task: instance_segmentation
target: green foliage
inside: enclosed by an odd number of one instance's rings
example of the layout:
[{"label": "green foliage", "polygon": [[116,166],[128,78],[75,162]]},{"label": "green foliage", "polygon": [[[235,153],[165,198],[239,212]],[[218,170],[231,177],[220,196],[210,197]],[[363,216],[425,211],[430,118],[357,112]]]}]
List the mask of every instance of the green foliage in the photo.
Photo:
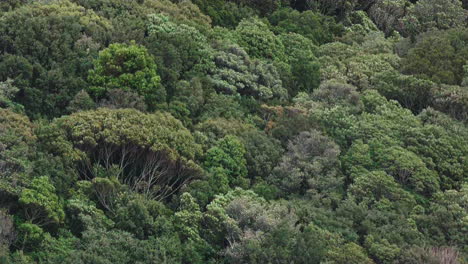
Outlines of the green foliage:
[{"label": "green foliage", "polygon": [[16,238],[16,234],[14,225],[12,217],[6,212],[2,210],[1,212],[0,210],[0,219],[2,223],[2,225],[0,229],[0,250],[3,251],[7,248],[13,243]]},{"label": "green foliage", "polygon": [[[133,108],[143,112],[147,110],[147,105],[145,102],[145,98],[137,93],[132,91],[126,91],[122,89],[118,88],[119,89],[112,89],[107,92],[107,99],[102,99],[98,106],[114,109],[127,108]],[[93,109],[94,105],[84,96],[84,104],[83,109],[88,110]],[[86,104],[89,102],[89,105]]]},{"label": "green foliage", "polygon": [[134,196],[136,197],[130,197],[122,202],[123,205],[117,209],[115,219],[115,226],[120,229],[134,234],[137,239],[147,239],[151,236],[157,235],[158,231],[159,217],[165,217],[166,212],[167,210],[163,204],[159,202],[151,200],[147,200],[142,197]]},{"label": "green foliage", "polygon": [[[88,178],[100,177],[97,183],[107,191],[109,186],[114,186],[117,180],[128,184],[132,190],[153,198],[164,199],[176,192],[188,181],[197,176],[198,166],[193,163],[193,159],[200,155],[200,146],[194,142],[192,135],[181,123],[169,114],[158,112],[151,114],[145,114],[132,109],[125,109],[113,110],[102,108],[94,111],[79,112],[54,121],[44,132],[42,140],[49,151],[74,163],[79,172],[81,177]],[[111,183],[107,177],[116,178]],[[109,204],[106,209],[114,211]]]},{"label": "green foliage", "polygon": [[[467,213],[465,209],[467,204],[468,190],[466,183],[458,190],[449,190],[439,193],[434,196],[436,199],[430,205],[428,211],[418,217],[420,217],[419,227],[430,235],[430,237],[438,242],[445,241],[449,243],[453,243],[462,245],[466,245],[466,237],[456,230],[466,230],[467,226],[466,217],[467,217]],[[466,246],[463,246],[462,250],[466,250]]]},{"label": "green foliage", "polygon": [[111,44],[108,48],[100,52],[98,57],[94,63],[94,69],[90,71],[88,79],[91,85],[89,90],[96,99],[100,99],[106,96],[109,90],[119,88],[125,91],[134,91],[143,96],[148,104],[152,106],[165,101],[165,92],[159,83],[161,78],[157,75],[156,64],[145,48],[135,45],[115,44]]},{"label": "green foliage", "polygon": [[[95,203],[89,198],[84,194],[79,194],[66,201],[66,205],[65,210],[67,218],[66,220],[68,225],[71,227],[70,231],[77,236],[81,235],[85,231],[94,228],[107,228],[112,227],[114,223],[105,215],[103,210],[97,208]],[[85,181],[76,183],[78,186],[87,185],[92,183]],[[91,194],[91,186],[87,186],[89,190],[87,191]]]},{"label": "green foliage", "polygon": [[441,85],[441,86],[432,90],[433,103],[432,107],[451,116],[453,118],[462,121],[468,120],[468,91],[467,86],[455,86]]},{"label": "green foliage", "polygon": [[292,228],[296,216],[287,213],[287,208],[278,204],[269,206],[264,200],[251,191],[246,191],[238,188],[224,195],[219,196],[207,206],[207,211],[205,216],[206,222],[210,229],[209,238],[215,243],[227,243],[231,246],[226,248],[225,252],[230,260],[235,263],[249,260],[253,256],[249,256],[249,246],[253,243],[257,243],[268,236],[268,232],[284,224]]},{"label": "green foliage", "polygon": [[107,18],[112,25],[113,30],[109,32],[113,43],[127,43],[134,39],[138,43],[142,43],[147,35],[146,29],[147,15],[158,13],[173,17],[179,23],[188,24],[204,30],[210,26],[211,18],[201,13],[198,7],[190,2],[186,1],[175,3],[168,0],[156,1],[144,1],[138,0],[134,1],[120,0],[74,0],[72,1],[88,9],[91,9],[101,16]]},{"label": "green foliage", "polygon": [[268,137],[265,133],[257,131],[251,130],[253,131],[246,131],[240,134],[239,137],[243,143],[245,147],[245,157],[247,164],[248,175],[252,179],[257,179],[261,178],[265,179],[270,173],[280,159],[283,150],[281,146],[279,141]]},{"label": "green foliage", "polygon": [[335,36],[340,36],[343,30],[343,26],[339,24],[331,17],[326,16],[319,13],[315,13],[309,10],[304,12],[299,12],[295,10],[287,8],[283,8],[276,11],[270,16],[268,18],[272,26],[272,30],[277,34],[294,32],[311,40],[316,45],[332,42]]},{"label": "green foliage", "polygon": [[137,239],[129,233],[121,231],[90,230],[84,233],[80,244],[76,250],[74,251],[65,259],[65,263],[96,263],[100,264],[115,263],[124,264],[136,262],[147,263],[163,261],[174,261],[171,255],[164,256],[162,253],[157,250],[158,245],[156,243],[152,244],[148,241],[141,241]]},{"label": "green foliage", "polygon": [[18,243],[21,249],[24,250],[31,250],[38,246],[42,245],[47,235],[42,228],[34,224],[27,222],[23,223],[18,223],[17,230],[18,228],[18,237],[16,243]]},{"label": "green foliage", "polygon": [[431,104],[431,91],[434,86],[433,82],[422,79],[419,79],[413,76],[403,75],[395,71],[391,71],[389,72],[383,72],[376,75],[372,81],[372,87],[377,90],[388,99],[396,100],[403,106],[410,109],[414,112],[417,113]]},{"label": "green foliage", "polygon": [[0,10],[4,11],[8,11],[12,9],[16,8],[28,2],[26,1],[28,0],[6,0],[0,4]]},{"label": "green foliage", "polygon": [[313,1],[307,1],[303,3],[298,2],[296,8],[301,9],[311,9],[317,12],[327,15],[333,15],[337,17],[342,19],[347,17],[351,11],[355,8],[365,8],[370,4],[369,1],[351,0],[339,0],[335,1],[319,0]]},{"label": "green foliage", "polygon": [[395,180],[391,176],[386,173],[382,171],[376,171],[360,175],[355,179],[349,190],[352,195],[356,197],[359,201],[363,201],[367,203],[374,203],[385,199],[396,202],[399,201],[411,203],[411,196],[401,188]]},{"label": "green foliage", "polygon": [[90,110],[94,108],[95,108],[95,103],[88,93],[85,90],[81,90],[81,91],[77,93],[73,99],[70,102],[67,108],[71,113],[84,110]]},{"label": "green foliage", "polygon": [[[95,148],[100,148],[107,144],[118,146],[123,146],[127,144],[131,144],[156,151],[166,151],[174,159],[179,156],[181,156],[188,160],[194,158],[199,154],[200,148],[193,142],[193,138],[189,131],[183,127],[183,125],[169,114],[161,112],[157,112],[152,114],[145,114],[132,109],[124,109],[114,110],[102,108],[97,110],[81,112],[55,120],[51,125],[56,131],[57,141],[43,142],[51,145],[49,147],[58,147],[55,150],[74,159],[81,159],[86,152],[91,151]],[[70,144],[75,149],[68,149]],[[68,144],[63,146],[57,144]]]},{"label": "green foliage", "polygon": [[332,249],[328,254],[327,258],[328,258],[330,263],[343,263],[356,264],[361,263],[366,264],[370,264],[374,263],[367,255],[363,248],[356,244],[352,242],[348,243],[341,247],[337,247],[336,249]]},{"label": "green foliage", "polygon": [[[147,31],[149,36],[146,42],[149,50],[155,57],[160,70],[162,83],[169,88],[175,87],[175,82],[181,78],[188,79],[197,74],[206,74],[213,66],[213,53],[205,35],[196,28],[186,24],[178,24],[174,22],[167,16],[160,14],[150,14],[147,19]],[[171,96],[171,89],[167,92]]]},{"label": "green foliage", "polygon": [[[31,4],[24,5],[11,11],[2,13],[2,18],[0,23],[1,47],[0,79],[4,81],[8,78],[14,79],[14,85],[21,90],[15,101],[25,106],[26,113],[31,116],[58,116],[65,113],[65,109],[69,102],[77,92],[87,86],[86,75],[91,66],[92,58],[96,55],[98,50],[108,39],[108,33],[111,27],[108,21],[95,13],[69,1],[53,1],[49,3],[35,2]],[[23,21],[19,25],[17,21]]]},{"label": "green foliage", "polygon": [[283,100],[287,98],[287,92],[282,86],[282,82],[276,68],[272,63],[268,63],[261,60],[252,60],[246,52],[241,48],[234,45],[230,45],[215,53],[215,63],[217,67],[214,71],[211,76],[215,89],[222,93],[233,94],[240,94],[246,96],[253,96],[262,100],[277,98]]},{"label": "green foliage", "polygon": [[314,130],[309,132],[302,132],[288,144],[288,150],[284,155],[279,163],[272,172],[269,181],[280,189],[284,195],[292,193],[302,194],[303,195],[307,192],[313,197],[322,198],[324,203],[335,201],[340,197],[341,193],[340,189],[343,179],[339,172],[336,168],[340,165],[338,158],[340,151],[339,147],[335,143],[319,132]]},{"label": "green foliage", "polygon": [[467,85],[468,87],[468,64],[467,64],[463,66],[464,74],[463,80],[461,85],[466,87]]},{"label": "green foliage", "polygon": [[366,239],[365,243],[369,249],[369,253],[379,261],[382,263],[392,263],[393,259],[394,261],[400,253],[400,249],[395,245],[388,242],[386,239],[380,240],[375,239],[373,236],[368,236]]},{"label": "green foliage", "polygon": [[222,168],[228,177],[229,181],[231,187],[237,186],[247,188],[250,182],[246,179],[247,173],[247,163],[244,156],[246,151],[244,145],[235,136],[226,136],[218,141],[215,146],[209,149],[205,155],[205,161],[204,166],[208,169],[213,168]]},{"label": "green foliage", "polygon": [[318,52],[319,60],[322,66],[321,71],[322,80],[337,80],[343,82],[352,84],[361,89],[368,88],[373,76],[379,73],[393,70],[399,67],[400,59],[397,55],[392,53],[393,45],[389,40],[385,39],[383,34],[379,32],[373,32],[366,35],[359,45],[350,45],[339,42],[333,42],[320,46]]},{"label": "green foliage", "polygon": [[421,37],[415,44],[413,48],[409,50],[407,55],[402,62],[402,69],[404,73],[411,74],[440,83],[453,84],[461,84],[464,74],[463,67],[468,59],[468,49],[466,44],[468,41],[468,29],[452,29],[445,31],[436,31],[424,34]]},{"label": "green foliage", "polygon": [[466,20],[468,16],[468,12],[462,8],[462,1],[458,0],[443,1],[439,0],[421,0],[409,8],[407,15],[402,20],[404,27],[403,32],[413,37],[419,33],[425,32],[432,29],[437,29],[444,30],[456,27],[461,27],[466,26]]},{"label": "green foliage", "polygon": [[200,115],[198,119],[203,122],[216,119],[221,118],[229,120],[241,120],[245,118],[245,110],[240,104],[240,95],[228,95],[220,93],[212,93],[206,100],[205,104],[202,106]]},{"label": "green foliage", "polygon": [[46,176],[33,179],[29,186],[22,191],[19,198],[19,203],[24,209],[25,218],[29,221],[40,226],[51,224],[59,224],[64,220],[65,214],[63,210],[63,205],[55,193],[55,187],[51,184],[49,178]]},{"label": "green foliage", "polygon": [[220,0],[195,0],[191,1],[201,8],[204,13],[208,15],[211,19],[213,25],[218,26],[229,28],[235,28],[240,21],[245,18],[251,17],[258,13],[258,11],[246,5],[239,5],[233,2],[226,1]]},{"label": "green foliage", "polygon": [[369,17],[367,13],[359,10],[360,11],[354,11],[350,14],[348,23],[350,24],[346,29],[347,33],[344,37],[345,39],[350,36],[352,37],[350,38],[357,37],[359,38],[359,35],[365,36],[368,33],[374,32],[379,30],[378,29],[377,27],[374,23]]},{"label": "green foliage", "polygon": [[179,211],[175,213],[175,225],[178,230],[181,237],[183,254],[183,263],[203,263],[203,254],[209,250],[208,245],[200,236],[201,221],[203,216],[198,205],[193,197],[188,192],[181,195]]},{"label": "green foliage", "polygon": [[286,49],[286,53],[290,67],[292,77],[287,84],[290,96],[294,96],[299,92],[310,92],[319,86],[320,78],[320,65],[315,55],[317,47],[312,42],[312,41],[298,34],[290,33],[286,34],[283,34],[279,36]]},{"label": "green foliage", "polygon": [[285,57],[285,49],[280,39],[277,38],[274,33],[270,31],[269,26],[257,18],[243,19],[236,28],[235,32],[237,40],[240,46],[244,48],[251,57],[256,58],[284,61]]},{"label": "green foliage", "polygon": [[190,184],[188,191],[197,201],[200,205],[206,206],[215,196],[219,194],[223,194],[227,193],[230,189],[229,184],[229,178],[225,169],[221,167],[210,168],[209,171],[202,180],[196,180]]},{"label": "green foliage", "polygon": [[242,121],[233,119],[217,118],[213,118],[200,123],[196,127],[197,132],[198,140],[204,143],[205,147],[209,148],[215,145],[216,141],[228,135],[240,135],[241,133],[255,129],[253,125]]},{"label": "green foliage", "polygon": [[10,111],[12,110],[0,108],[0,190],[0,194],[5,196],[4,202],[8,202],[8,195],[18,196],[22,188],[26,185],[27,181],[25,177],[31,170],[33,165],[31,161],[34,153],[37,138],[34,132],[34,127],[27,117]]},{"label": "green foliage", "polygon": [[12,79],[8,79],[4,82],[0,82],[0,107],[3,108],[9,108],[16,112],[20,112],[20,113],[24,112],[24,107],[21,105],[13,101],[15,95],[19,92],[19,88],[18,88],[13,85],[13,81]]},{"label": "green foliage", "polygon": [[189,81],[182,80],[177,83],[174,90],[174,94],[172,100],[176,102],[179,102],[184,105],[186,109],[190,112],[190,117],[194,118],[199,115],[201,110],[209,95],[213,95],[210,89],[206,88],[208,82],[207,78],[194,78]]},{"label": "green foliage", "polygon": [[467,241],[468,97],[467,13],[465,0],[309,0],[305,1],[267,0],[40,0],[5,0],[0,2],[0,263],[80,263],[107,264],[154,263],[195,264],[282,263],[313,264],[325,263],[404,264],[465,263],[468,255]]},{"label": "green foliage", "polygon": [[332,107],[335,105],[340,105],[355,108],[357,112],[362,107],[360,99],[360,95],[357,91],[356,87],[348,84],[338,82],[333,80],[331,81],[323,82],[318,89],[314,91],[311,95],[311,99],[318,102],[322,105],[328,107]]}]

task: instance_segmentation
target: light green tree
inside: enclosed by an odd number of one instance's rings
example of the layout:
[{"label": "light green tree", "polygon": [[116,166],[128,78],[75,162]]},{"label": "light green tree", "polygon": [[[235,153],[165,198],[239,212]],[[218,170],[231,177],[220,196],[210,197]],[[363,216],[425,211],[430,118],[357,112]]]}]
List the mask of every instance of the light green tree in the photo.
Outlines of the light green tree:
[{"label": "light green tree", "polygon": [[109,90],[114,89],[121,89],[125,91],[134,91],[145,98],[146,103],[153,107],[157,104],[165,101],[165,90],[160,84],[160,78],[157,72],[157,68],[153,58],[144,47],[135,45],[117,44],[111,44],[108,48],[100,52],[98,57],[94,63],[94,68],[89,73],[88,81],[91,83],[90,92],[96,99],[104,98]]},{"label": "light green tree", "polygon": [[27,220],[37,225],[42,226],[50,224],[58,224],[62,223],[65,217],[65,213],[63,209],[63,205],[59,198],[55,192],[55,188],[52,184],[47,176],[43,176],[38,178],[33,179],[29,186],[22,191],[20,195],[19,201],[24,210],[24,214]]}]

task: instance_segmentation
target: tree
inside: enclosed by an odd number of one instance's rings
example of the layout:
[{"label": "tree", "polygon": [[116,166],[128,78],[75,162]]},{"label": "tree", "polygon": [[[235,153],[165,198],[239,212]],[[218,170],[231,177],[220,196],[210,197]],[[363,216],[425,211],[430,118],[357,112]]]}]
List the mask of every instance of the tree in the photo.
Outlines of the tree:
[{"label": "tree", "polygon": [[463,66],[464,74],[463,80],[461,85],[466,87],[467,85],[468,87],[468,64],[467,64]]},{"label": "tree", "polygon": [[165,218],[169,213],[173,213],[160,202],[146,199],[142,196],[129,194],[125,194],[121,203],[116,211],[115,218],[115,226],[120,229],[132,233],[137,238],[141,240],[145,240],[152,236],[158,235],[159,222],[161,222],[161,218]]},{"label": "tree", "polygon": [[457,231],[464,229],[467,227],[466,219],[467,213],[466,209],[468,205],[466,199],[468,196],[468,186],[464,183],[459,190],[448,190],[444,192],[440,192],[434,195],[434,200],[425,212],[417,217],[418,222],[418,227],[428,234],[438,244],[450,245],[451,244],[462,245],[466,244],[467,238]]},{"label": "tree", "polygon": [[317,48],[310,40],[298,34],[290,33],[286,34],[283,34],[279,36],[284,46],[288,64],[290,65],[292,78],[289,82],[286,82],[290,96],[293,97],[299,92],[306,92],[310,93],[311,91],[319,86],[320,78],[320,65],[315,55]]},{"label": "tree", "polygon": [[203,207],[210,203],[214,199],[216,195],[220,195],[225,194],[230,190],[229,183],[229,178],[225,169],[221,167],[217,167],[215,168],[211,168],[202,179],[193,181],[188,187],[188,192],[197,200],[198,204]]},{"label": "tree", "polygon": [[[439,176],[441,189],[445,190],[449,189],[460,188],[463,181],[461,175],[468,170],[464,157],[468,151],[466,147],[466,130],[462,128],[458,129],[461,124],[445,115],[432,109],[428,109],[420,114],[419,119],[424,123],[424,127],[420,128],[417,134],[404,140],[410,147],[412,151],[425,158],[426,163],[437,171]],[[418,134],[423,136],[418,138]]]},{"label": "tree", "polygon": [[457,263],[459,258],[459,252],[455,249],[451,247],[446,247],[436,248],[438,247],[429,248],[413,247],[403,252],[402,256],[400,258],[397,263],[420,264],[426,263],[430,264],[434,264],[443,262],[448,263]]},{"label": "tree", "polygon": [[269,21],[272,26],[272,31],[278,34],[296,33],[311,40],[316,45],[324,44],[333,41],[335,36],[340,36],[343,32],[343,26],[339,24],[332,18],[309,10],[302,12],[288,8],[283,8],[276,11],[268,17]]},{"label": "tree", "polygon": [[434,88],[435,84],[427,80],[417,78],[413,76],[403,75],[394,70],[389,72],[383,72],[374,76],[371,86],[388,99],[397,100],[403,107],[411,109],[414,113],[418,113],[431,104],[432,90]]},{"label": "tree", "polygon": [[73,99],[70,102],[67,108],[71,113],[84,110],[90,110],[94,108],[95,108],[96,104],[90,96],[85,90],[81,90],[81,91],[77,93]]},{"label": "tree", "polygon": [[241,48],[235,45],[229,45],[215,53],[215,61],[216,67],[211,76],[215,89],[222,93],[231,94],[240,94],[246,96],[252,96],[261,100],[274,99],[272,98],[283,100],[287,98],[287,91],[283,88],[281,79],[275,66],[271,63],[265,62],[261,60],[252,60],[246,52]]},{"label": "tree", "polygon": [[208,99],[209,95],[213,95],[210,90],[205,87],[210,85],[207,83],[209,82],[208,78],[193,78],[189,81],[181,80],[176,84],[172,100],[174,102],[180,102],[186,109],[189,113],[189,118],[194,119],[199,116],[203,106]]},{"label": "tree", "polygon": [[130,2],[125,0],[104,0],[100,1],[92,0],[72,0],[76,3],[88,9],[92,10],[102,17],[108,19],[112,26],[110,33],[111,43],[127,43],[131,40],[135,40],[138,43],[142,44],[147,36],[146,28],[147,16],[151,14],[163,14],[174,18],[179,23],[184,23],[202,30],[206,30],[210,27],[211,19],[206,15],[192,2],[182,1],[177,2],[168,0],[156,1],[145,1],[139,0]]},{"label": "tree", "polygon": [[236,28],[235,32],[238,44],[245,49],[250,56],[254,58],[268,59],[272,60],[285,61],[285,49],[279,38],[271,31],[267,25],[257,18],[243,19]]},{"label": "tree", "polygon": [[[35,249],[35,247],[44,245],[44,243],[50,235],[46,232],[39,226],[29,222],[21,222],[17,224],[18,236],[16,241],[17,245],[21,248],[21,251],[25,250],[26,251],[31,251]],[[30,262],[25,262],[28,263]]]},{"label": "tree", "polygon": [[451,0],[447,1],[439,0],[421,0],[409,8],[408,13],[402,20],[404,25],[403,32],[407,35],[414,37],[418,34],[433,29],[445,30],[457,27],[462,27],[466,26],[466,20],[468,16],[468,12],[463,9],[461,0]]},{"label": "tree", "polygon": [[[147,263],[162,262],[179,263],[179,256],[174,256],[169,252],[164,252],[169,248],[161,248],[159,241],[143,240],[138,240],[130,233],[118,230],[109,231],[98,229],[96,230],[90,230],[85,232],[79,244],[77,245],[76,250],[72,251],[70,255],[64,258],[64,263],[88,263],[105,264],[109,263],[124,264],[128,264],[136,262]],[[177,247],[177,241],[170,241],[175,247]]]},{"label": "tree", "polygon": [[254,9],[259,11],[261,15],[266,15],[272,12],[277,9],[280,5],[280,1],[264,0],[256,0],[252,1],[244,0],[234,0],[234,2],[236,2],[241,5],[246,5],[251,7]]},{"label": "tree", "polygon": [[339,247],[337,247],[331,250],[327,253],[327,259],[329,259],[331,263],[337,263],[357,264],[359,263],[372,264],[374,263],[367,255],[363,248],[356,244],[351,242]]},{"label": "tree", "polygon": [[159,263],[190,264],[260,264],[388,264],[457,263],[467,259],[468,157],[467,101],[468,97],[467,11],[462,9],[468,0],[334,0],[120,0],[2,0],[0,4],[0,263],[128,264]]},{"label": "tree", "polygon": [[209,249],[209,245],[204,241],[200,235],[201,222],[203,216],[198,205],[193,197],[188,193],[182,193],[180,201],[179,210],[175,214],[176,228],[178,229],[182,244],[183,249],[183,263],[203,263],[204,258],[204,254],[208,253]]},{"label": "tree", "polygon": [[[321,13],[327,15],[332,15],[336,16],[341,19],[343,19],[347,17],[351,11],[360,6],[361,2],[360,0],[339,0],[335,1],[319,0],[308,0],[304,1],[293,1],[294,6],[300,10],[306,10],[310,9]],[[366,5],[370,5],[375,1],[362,1]]]},{"label": "tree", "polygon": [[7,198],[9,195],[18,196],[22,188],[26,185],[28,181],[25,177],[27,177],[33,168],[32,160],[35,152],[35,146],[37,138],[34,132],[34,126],[27,117],[10,111],[12,110],[0,108],[0,195],[4,195],[5,199],[0,204],[9,202]]},{"label": "tree", "polygon": [[197,119],[203,122],[209,122],[209,120],[223,119],[230,120],[242,120],[246,118],[245,108],[239,104],[241,99],[239,95],[228,95],[221,93],[213,93],[207,98],[205,104],[201,107],[201,111],[199,116]]},{"label": "tree", "polygon": [[253,125],[241,120],[236,119],[215,118],[209,119],[200,123],[195,127],[199,140],[204,143],[206,149],[210,148],[216,144],[217,140],[229,135],[236,135],[240,136],[241,133],[256,129]]},{"label": "tree", "polygon": [[283,150],[279,141],[268,136],[263,132],[253,130],[241,133],[239,136],[245,147],[245,157],[249,178],[257,180],[266,179],[280,159],[282,154]]},{"label": "tree", "polygon": [[354,45],[337,42],[328,43],[319,47],[318,52],[319,61],[321,65],[321,75],[322,80],[336,80],[342,82],[351,84],[355,86],[359,89],[367,89],[373,76],[379,73],[393,70],[399,68],[400,58],[393,53],[393,43],[386,39],[381,32],[371,32],[365,34],[360,41],[359,38]]},{"label": "tree", "polygon": [[368,235],[365,241],[365,245],[368,250],[370,255],[375,259],[381,263],[391,263],[397,259],[400,254],[401,250],[397,245],[390,243],[387,239],[383,239],[375,238],[371,235]]},{"label": "tree", "polygon": [[347,84],[338,82],[333,80],[331,81],[323,82],[310,96],[312,100],[322,103],[322,105],[328,107],[333,107],[334,105],[341,104],[339,105],[354,107],[358,109],[361,107],[360,95],[357,91],[356,87],[352,85]]},{"label": "tree", "polygon": [[94,69],[90,71],[88,79],[92,86],[88,89],[94,98],[99,99],[104,98],[109,90],[118,88],[127,91],[133,91],[144,97],[147,104],[153,107],[157,104],[165,101],[165,90],[159,85],[160,79],[157,73],[156,65],[153,58],[149,55],[147,50],[143,47],[135,45],[117,44],[111,44],[108,48],[100,52],[99,56],[94,62]]},{"label": "tree", "polygon": [[340,149],[332,140],[315,130],[306,132],[302,132],[288,144],[288,150],[283,156],[280,163],[275,168],[268,179],[270,183],[275,185],[282,191],[283,195],[291,193],[302,194],[308,192],[314,197],[319,197],[324,200],[335,201],[341,196],[341,188],[343,179],[338,169]]},{"label": "tree", "polygon": [[422,35],[408,53],[402,62],[402,71],[406,74],[412,74],[418,77],[431,80],[437,83],[454,84],[461,84],[464,74],[463,67],[468,59],[468,46],[462,43],[468,43],[468,31],[466,28],[462,29],[455,28],[444,31],[435,31],[428,33]]},{"label": "tree", "polygon": [[73,195],[65,202],[65,210],[67,223],[70,227],[69,229],[72,234],[78,237],[87,230],[98,229],[105,229],[114,226],[114,222],[107,217],[104,211],[98,208],[99,204],[94,201],[96,197],[94,196],[95,187],[93,183],[88,181],[78,181],[75,188],[72,189]]},{"label": "tree", "polygon": [[395,1],[381,0],[377,0],[374,5],[371,6],[368,12],[370,17],[380,30],[384,32],[388,36],[392,34],[396,31],[400,33],[403,29],[400,22],[402,18],[406,15],[411,4],[408,0],[399,0]]},{"label": "tree", "polygon": [[[220,248],[227,256],[229,261],[235,263],[251,262],[259,257],[259,263],[271,256],[262,256],[263,254],[259,252],[255,252],[255,249],[260,250],[259,244],[261,244],[264,239],[268,239],[269,233],[283,225],[287,227],[289,231],[293,231],[293,227],[296,217],[293,213],[288,212],[288,209],[280,204],[267,204],[265,200],[259,197],[251,191],[247,191],[237,188],[224,195],[217,196],[207,207],[207,210],[204,216],[205,222],[210,231],[206,235],[212,244],[217,246],[226,245],[225,247]],[[268,247],[268,242],[263,246]],[[281,240],[274,241],[281,243]]]},{"label": "tree", "polygon": [[[8,77],[14,80],[14,84],[20,91],[15,101],[25,106],[27,114],[35,117],[44,116],[55,117],[65,113],[66,107],[75,94],[87,86],[86,77],[91,66],[91,62],[101,46],[107,42],[111,28],[109,21],[99,16],[91,10],[82,7],[69,1],[58,1],[46,3],[35,1],[31,4],[27,4],[2,14],[2,21],[0,25],[1,38],[0,45],[0,80],[5,81]],[[24,22],[18,25],[18,19]]]},{"label": "tree", "polygon": [[0,214],[0,218],[1,222],[0,229],[0,250],[4,251],[2,249],[7,248],[13,243],[16,238],[16,234],[12,217],[7,212],[1,209]]},{"label": "tree", "polygon": [[441,85],[441,86],[433,89],[432,92],[433,102],[432,106],[436,109],[442,112],[446,113],[457,120],[464,121],[468,120],[468,91],[467,86],[456,86]]},{"label": "tree", "polygon": [[0,6],[0,10],[5,11],[5,12],[18,7],[28,2],[26,1],[28,0],[6,0],[6,1],[1,3]]},{"label": "tree", "polygon": [[205,161],[204,166],[209,169],[212,168],[222,168],[225,172],[228,177],[229,182],[231,187],[239,186],[244,188],[248,187],[249,183],[248,179],[246,178],[247,174],[247,170],[245,156],[245,149],[243,143],[233,136],[226,136],[218,141],[214,147],[210,148],[207,152],[205,156]]},{"label": "tree", "polygon": [[168,89],[168,96],[172,96],[171,92],[177,81],[181,79],[189,80],[196,75],[203,75],[209,72],[213,67],[213,53],[206,36],[195,27],[185,24],[179,24],[175,22],[168,16],[161,14],[152,14],[147,17],[147,31],[149,35],[146,41],[146,45],[151,53],[155,56],[161,75],[162,82]]},{"label": "tree", "polygon": [[[137,93],[133,91],[126,91],[122,89],[118,88],[119,89],[112,89],[107,92],[107,99],[103,99],[99,104],[100,106],[109,108],[113,109],[128,108],[133,108],[143,112],[147,110],[147,105],[145,102],[145,98]],[[85,109],[88,110],[90,109]]]},{"label": "tree", "polygon": [[56,155],[67,158],[73,162],[83,178],[88,179],[96,177],[94,165],[98,165],[107,170],[112,170],[120,181],[129,185],[132,190],[142,193],[149,197],[164,199],[176,192],[189,180],[197,175],[198,167],[192,162],[200,153],[200,146],[195,143],[191,134],[181,123],[169,114],[158,112],[151,114],[145,114],[133,109],[122,109],[114,110],[102,108],[97,110],[81,112],[55,120],[43,133],[44,147]]},{"label": "tree", "polygon": [[250,2],[240,5],[237,3],[229,1],[215,0],[206,1],[202,0],[195,0],[191,2],[196,4],[201,10],[211,18],[213,26],[218,26],[228,28],[235,28],[241,20],[250,17],[257,15],[260,11],[249,6]]},{"label": "tree", "polygon": [[4,82],[0,82],[0,108],[9,108],[16,112],[20,113],[24,112],[24,107],[21,105],[13,101],[15,96],[19,91],[19,88],[18,88],[13,85],[13,81],[12,79],[8,79]]},{"label": "tree", "polygon": [[382,171],[373,171],[368,173],[360,175],[355,179],[353,183],[349,188],[349,193],[353,195],[359,201],[363,201],[367,204],[371,205],[385,199],[395,202],[400,202],[400,204],[409,207],[414,205],[414,200],[407,192],[403,190],[395,180],[388,174]]},{"label": "tree", "polygon": [[378,149],[373,149],[374,156],[376,154],[375,160],[377,167],[385,170],[388,174],[393,176],[401,185],[410,187],[415,191],[421,194],[429,196],[433,193],[439,190],[439,178],[435,171],[428,169],[423,161],[414,153],[400,147],[388,147],[380,150]]},{"label": "tree", "polygon": [[22,191],[19,198],[19,202],[23,208],[26,219],[32,223],[42,227],[50,224],[59,224],[64,221],[65,214],[63,210],[63,206],[59,198],[55,192],[55,188],[51,183],[47,176],[37,178],[33,179],[29,186]]},{"label": "tree", "polygon": [[118,201],[119,196],[121,196],[123,189],[122,185],[114,174],[118,174],[118,169],[114,167],[107,171],[103,168],[98,165],[93,168],[94,170],[95,178],[92,179],[92,189],[98,203],[102,209],[103,209],[111,215],[115,215],[117,207]]}]

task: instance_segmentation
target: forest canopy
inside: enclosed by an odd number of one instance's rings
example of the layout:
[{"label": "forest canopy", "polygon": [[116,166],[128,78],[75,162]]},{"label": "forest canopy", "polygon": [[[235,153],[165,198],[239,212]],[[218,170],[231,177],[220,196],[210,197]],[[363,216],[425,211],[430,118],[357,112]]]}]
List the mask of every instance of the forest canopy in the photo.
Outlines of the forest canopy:
[{"label": "forest canopy", "polygon": [[0,264],[110,264],[159,263],[202,264],[281,263],[310,264],[468,264],[468,0],[35,0],[3,0],[0,4]]}]

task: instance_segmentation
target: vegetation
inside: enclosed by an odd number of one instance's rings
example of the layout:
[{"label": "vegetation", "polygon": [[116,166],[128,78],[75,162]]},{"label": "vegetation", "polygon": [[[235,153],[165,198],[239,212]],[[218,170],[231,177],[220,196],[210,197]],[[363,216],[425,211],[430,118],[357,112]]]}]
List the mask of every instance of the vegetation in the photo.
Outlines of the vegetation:
[{"label": "vegetation", "polygon": [[164,263],[195,264],[199,263],[392,264],[468,264],[468,1],[454,0],[290,0],[3,0],[0,4],[0,264],[65,263],[99,264]]}]

